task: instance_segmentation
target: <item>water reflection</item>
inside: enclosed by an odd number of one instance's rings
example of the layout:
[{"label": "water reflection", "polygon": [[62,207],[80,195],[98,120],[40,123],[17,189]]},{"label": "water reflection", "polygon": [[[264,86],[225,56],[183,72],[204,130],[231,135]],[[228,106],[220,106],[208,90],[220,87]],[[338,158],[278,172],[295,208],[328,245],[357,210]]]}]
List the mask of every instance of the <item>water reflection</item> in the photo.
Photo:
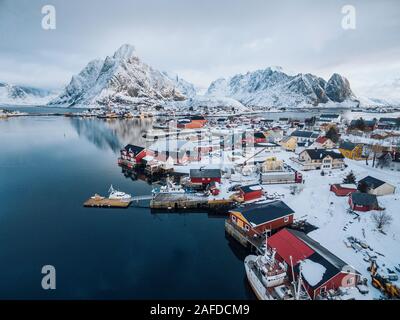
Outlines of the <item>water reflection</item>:
[{"label": "water reflection", "polygon": [[121,119],[105,120],[94,118],[69,118],[72,126],[80,137],[84,137],[98,148],[103,150],[110,149],[115,153],[119,153],[120,149],[127,144],[144,145],[145,141],[143,134],[152,127],[152,119]]}]

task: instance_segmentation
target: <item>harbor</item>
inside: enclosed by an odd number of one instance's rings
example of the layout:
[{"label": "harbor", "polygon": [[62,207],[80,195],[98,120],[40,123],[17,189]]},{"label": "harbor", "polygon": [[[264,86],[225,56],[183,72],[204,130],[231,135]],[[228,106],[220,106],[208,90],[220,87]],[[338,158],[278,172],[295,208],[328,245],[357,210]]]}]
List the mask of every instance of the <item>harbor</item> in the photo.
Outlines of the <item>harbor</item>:
[{"label": "harbor", "polygon": [[[335,217],[343,220],[342,233],[365,228],[360,214],[349,217],[347,211],[349,193],[354,192],[349,183],[341,184],[351,170],[363,178],[369,172],[364,159],[360,161],[349,159],[353,154],[344,150],[345,159],[339,157],[330,162],[330,168],[321,169],[326,163],[310,162],[304,170],[307,161],[324,156],[332,157],[332,153],[306,154],[299,140],[294,151],[287,151],[291,146],[291,138],[281,144],[285,137],[300,136],[298,126],[302,121],[295,122],[285,119],[266,121],[257,117],[223,120],[225,128],[221,128],[222,119],[208,118],[200,138],[197,129],[185,129],[183,142],[173,142],[180,129],[170,138],[169,150],[165,149],[162,138],[148,140],[146,132],[153,130],[157,119],[114,119],[67,117],[38,117],[20,116],[2,123],[6,127],[10,122],[29,123],[31,144],[35,145],[39,142],[53,146],[50,153],[44,155],[30,151],[35,163],[43,163],[42,174],[50,179],[44,172],[58,172],[54,179],[62,178],[70,188],[74,187],[73,197],[63,201],[64,207],[58,210],[63,216],[57,216],[70,230],[69,219],[79,221],[78,225],[93,230],[92,224],[96,225],[96,239],[103,238],[109,241],[108,230],[115,229],[122,235],[112,242],[126,252],[132,251],[123,238],[151,250],[143,239],[153,238],[152,245],[167,246],[166,259],[178,248],[188,257],[192,255],[193,248],[205,247],[213,249],[199,253],[204,261],[217,256],[215,264],[209,266],[190,260],[190,270],[196,270],[205,282],[220,264],[229,265],[229,279],[244,275],[251,286],[245,288],[242,282],[236,282],[230,296],[234,298],[291,299],[308,297],[312,299],[339,299],[368,296],[373,292],[371,288],[363,296],[358,289],[348,291],[344,296],[332,288],[329,294],[318,287],[298,295],[299,263],[290,261],[281,243],[290,239],[294,247],[310,246],[309,256],[325,253],[326,242],[321,231],[327,221],[333,221],[329,213],[333,205],[341,209]],[[275,288],[264,292],[262,279],[256,269],[247,269],[249,257],[270,254],[272,249],[267,243],[277,248],[276,259],[289,266],[286,280]],[[348,259],[357,266],[354,283],[360,284],[370,277],[365,261],[349,255]],[[232,283],[224,273],[217,273],[223,289],[215,291],[215,297],[226,297],[227,289]],[[194,298],[208,294],[200,284],[191,283],[194,290],[189,296]],[[378,168],[374,168],[374,175],[389,182],[384,190],[389,193],[391,180]],[[64,160],[58,159],[56,151],[60,145],[69,150],[69,156]],[[157,262],[139,249],[139,253],[147,268]],[[334,254],[340,251],[333,249],[331,260],[338,262],[334,273],[338,278],[341,263]],[[385,200],[387,195],[378,199],[380,207],[391,210],[391,203]],[[49,186],[58,185],[51,179],[46,194],[63,193],[59,188],[54,190]],[[320,148],[327,142],[323,139],[302,137],[300,139],[315,139],[314,143]],[[107,250],[107,255],[124,264],[129,262]],[[375,250],[389,256],[385,249],[370,241]],[[98,243],[92,242],[86,245],[88,250],[98,250]],[[370,250],[354,244],[346,250]],[[62,128],[56,135],[46,136],[47,131]],[[81,182],[77,184],[72,171],[81,174]],[[314,242],[314,234],[322,242],[317,248]],[[311,281],[306,271],[300,281]],[[386,258],[376,254],[379,266]],[[93,136],[87,128],[95,128],[97,135]],[[177,288],[174,294],[179,297],[184,292]],[[66,176],[60,175],[59,166],[64,168]],[[169,268],[177,267],[174,261],[170,261]],[[27,163],[19,161],[18,166],[24,168]],[[27,176],[37,179],[33,170]],[[81,242],[74,242],[74,248],[80,248]],[[170,281],[161,280],[158,276],[158,280],[170,286]],[[81,260],[83,256],[76,254],[74,259]],[[315,208],[314,203],[319,203],[320,210]],[[191,125],[186,119],[182,125]],[[308,197],[308,203],[302,200],[304,196]],[[243,141],[250,144],[243,147]],[[297,251],[289,253],[294,257]],[[270,129],[279,126],[280,130]],[[185,282],[192,283],[188,277]],[[171,281],[178,281],[175,276]]]}]

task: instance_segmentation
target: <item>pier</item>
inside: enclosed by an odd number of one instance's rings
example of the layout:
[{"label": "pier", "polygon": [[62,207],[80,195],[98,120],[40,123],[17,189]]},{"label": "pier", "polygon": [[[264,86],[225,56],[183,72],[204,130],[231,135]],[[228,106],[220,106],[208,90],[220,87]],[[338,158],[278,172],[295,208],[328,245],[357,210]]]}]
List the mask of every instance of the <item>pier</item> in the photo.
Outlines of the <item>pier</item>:
[{"label": "pier", "polygon": [[238,228],[228,219],[226,220],[225,221],[225,231],[242,245],[247,248],[254,252],[261,254],[263,254],[263,250],[262,247],[265,242],[265,238],[255,237],[250,237],[242,230]]},{"label": "pier", "polygon": [[233,203],[233,199],[210,199],[207,197],[200,196],[193,194],[179,194],[163,193],[159,193],[151,200],[150,205],[150,209],[166,209],[170,210],[195,209],[218,210],[229,209]]},{"label": "pier", "polygon": [[105,198],[101,199],[102,198],[91,198],[84,202],[84,207],[89,207],[110,208],[125,208],[129,207],[132,201],[126,202],[128,201],[123,201]]}]

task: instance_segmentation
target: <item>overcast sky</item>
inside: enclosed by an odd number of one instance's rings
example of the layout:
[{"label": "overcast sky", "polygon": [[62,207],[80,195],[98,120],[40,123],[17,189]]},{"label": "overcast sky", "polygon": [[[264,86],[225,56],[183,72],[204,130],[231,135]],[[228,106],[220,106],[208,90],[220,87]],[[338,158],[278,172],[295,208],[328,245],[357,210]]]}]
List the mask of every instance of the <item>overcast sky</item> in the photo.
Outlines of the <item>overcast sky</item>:
[{"label": "overcast sky", "polygon": [[[356,93],[381,95],[400,78],[400,1],[352,0],[281,0],[277,1],[257,0],[115,0],[111,1],[89,0],[0,0],[0,81],[43,87],[56,88],[68,83],[72,75],[79,72],[90,60],[110,55],[122,44],[129,43],[135,46],[140,57],[147,63],[158,69],[173,72],[201,87],[207,87],[212,80],[271,66],[281,66],[286,70],[294,72],[310,72],[328,79],[334,71],[347,77]],[[42,16],[41,9],[46,3],[56,7],[56,30],[43,30],[41,24]],[[352,4],[356,10],[356,30],[346,30],[342,28],[342,6]],[[371,86],[375,87],[377,92],[371,92]]]}]

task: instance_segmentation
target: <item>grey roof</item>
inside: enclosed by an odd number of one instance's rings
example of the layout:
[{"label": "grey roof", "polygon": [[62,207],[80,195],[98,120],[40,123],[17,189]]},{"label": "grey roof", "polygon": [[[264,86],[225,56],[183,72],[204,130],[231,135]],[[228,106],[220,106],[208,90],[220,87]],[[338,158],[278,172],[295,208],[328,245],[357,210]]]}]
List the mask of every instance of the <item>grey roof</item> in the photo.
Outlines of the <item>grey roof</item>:
[{"label": "grey roof", "polygon": [[345,141],[341,143],[339,148],[346,150],[354,150],[354,149],[358,144],[353,143],[348,141]]},{"label": "grey roof", "polygon": [[367,193],[356,192],[351,194],[351,197],[353,204],[369,206],[374,205],[378,205],[378,203],[376,195],[367,194]]},{"label": "grey roof", "polygon": [[367,176],[359,181],[359,183],[366,183],[370,189],[375,189],[386,183],[386,182],[383,181],[378,179],[371,176]]},{"label": "grey roof", "polygon": [[400,123],[400,118],[394,118],[386,117],[381,117],[379,120],[379,122],[384,123],[396,124],[395,125]]},{"label": "grey roof", "polygon": [[340,115],[338,114],[322,114],[321,113],[320,118],[335,119],[340,117]]},{"label": "grey roof", "polygon": [[221,176],[221,170],[219,169],[190,169],[190,177],[193,178],[220,178]]},{"label": "grey roof", "polygon": [[[373,126],[377,123],[376,122],[375,120],[366,120],[364,119],[363,121],[366,126]],[[360,121],[360,119],[355,119],[350,122],[350,126],[354,126],[357,125]]]},{"label": "grey roof", "polygon": [[311,131],[298,130],[294,131],[291,135],[291,136],[298,137],[309,138],[313,137],[313,134],[315,134]]},{"label": "grey roof", "polygon": [[305,151],[307,152],[312,160],[316,160],[326,158],[324,157],[330,156],[334,159],[342,159],[345,157],[340,153],[338,153],[334,151],[330,151],[323,149],[306,149]]},{"label": "grey roof", "polygon": [[232,210],[236,212],[240,212],[248,221],[258,225],[280,218],[293,214],[295,212],[283,202],[278,200],[271,202],[259,204],[253,204],[245,207]]}]

